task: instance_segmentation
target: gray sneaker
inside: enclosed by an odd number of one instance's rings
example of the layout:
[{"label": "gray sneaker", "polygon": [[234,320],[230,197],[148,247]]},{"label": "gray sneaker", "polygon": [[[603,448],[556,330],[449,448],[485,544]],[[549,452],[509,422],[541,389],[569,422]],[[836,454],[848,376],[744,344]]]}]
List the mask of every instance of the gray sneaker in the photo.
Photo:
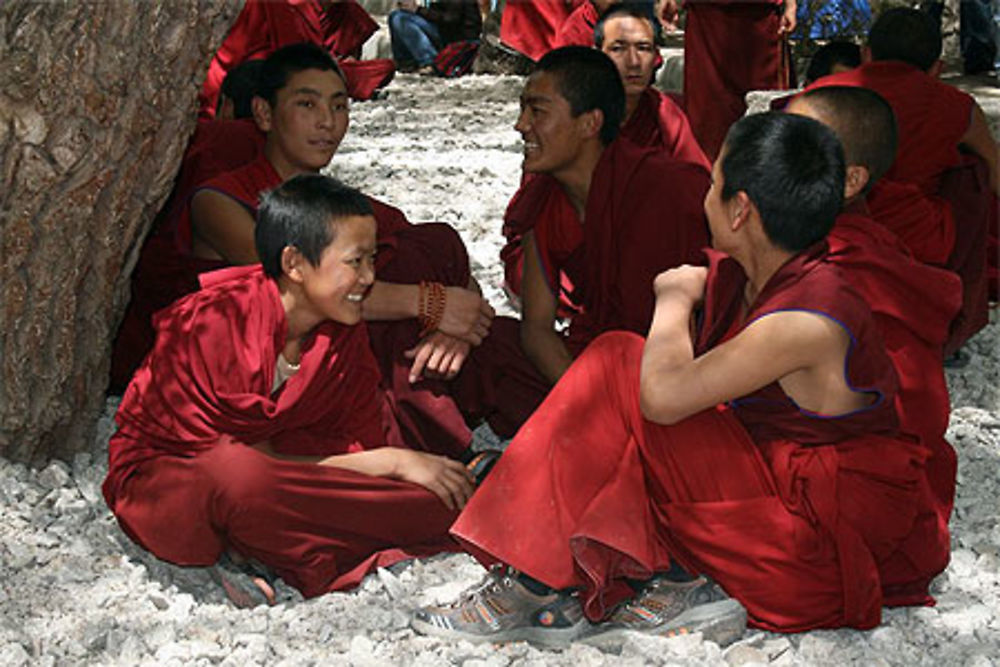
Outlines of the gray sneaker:
[{"label": "gray sneaker", "polygon": [[560,592],[542,596],[532,593],[517,580],[515,575],[498,566],[489,572],[483,582],[465,594],[462,599],[450,605],[425,607],[415,611],[410,626],[419,633],[472,642],[503,642],[526,641],[548,648],[563,648],[583,634],[589,626],[576,596],[572,593]]},{"label": "gray sneaker", "polygon": [[745,608],[736,600],[727,596],[724,591],[708,578],[701,576],[689,582],[677,582],[661,579],[651,581],[639,596],[620,605],[605,622],[594,626],[592,632],[580,642],[603,649],[619,650],[629,631],[666,637],[701,632],[704,639],[724,646],[741,637],[745,629],[747,617]]}]

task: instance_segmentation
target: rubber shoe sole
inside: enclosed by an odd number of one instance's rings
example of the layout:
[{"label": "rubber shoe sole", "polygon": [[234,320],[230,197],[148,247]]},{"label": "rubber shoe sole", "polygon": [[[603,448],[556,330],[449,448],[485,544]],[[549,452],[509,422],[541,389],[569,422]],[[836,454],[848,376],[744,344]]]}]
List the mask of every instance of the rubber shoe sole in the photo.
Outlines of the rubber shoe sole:
[{"label": "rubber shoe sole", "polygon": [[619,651],[630,634],[642,634],[669,637],[701,632],[703,640],[714,642],[720,646],[725,646],[740,638],[745,632],[747,617],[745,608],[736,600],[732,598],[699,605],[687,610],[664,624],[644,631],[622,627],[612,628],[602,632],[599,625],[595,627],[595,633],[580,640],[580,643],[606,650]]},{"label": "rubber shoe sole", "polygon": [[411,628],[422,634],[457,641],[467,641],[471,643],[502,643],[524,641],[543,648],[554,649],[565,648],[584,634],[590,625],[586,618],[582,618],[573,625],[565,628],[517,627],[499,631],[489,635],[479,635],[458,630],[433,622],[438,616],[426,621],[415,614],[411,620]]}]

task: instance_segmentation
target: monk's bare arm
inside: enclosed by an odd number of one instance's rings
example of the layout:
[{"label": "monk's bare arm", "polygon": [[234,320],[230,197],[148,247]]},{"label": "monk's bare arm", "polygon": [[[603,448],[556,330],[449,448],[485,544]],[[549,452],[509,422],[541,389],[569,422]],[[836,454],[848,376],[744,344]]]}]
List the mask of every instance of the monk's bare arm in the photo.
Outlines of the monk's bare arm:
[{"label": "monk's bare arm", "polygon": [[[438,329],[443,333],[465,341],[473,345],[479,345],[488,333],[494,314],[493,307],[475,291],[459,287],[446,287],[445,311]],[[376,281],[362,305],[363,318],[368,321],[391,321],[417,317],[419,308],[419,286],[415,284],[405,284]]]},{"label": "monk's bare arm", "polygon": [[1000,192],[1000,170],[998,170],[998,159],[1000,159],[1000,148],[991,133],[984,112],[978,104],[974,104],[969,128],[960,141],[962,145],[971,150],[984,159],[989,167],[991,187],[995,193]]},{"label": "monk's bare arm", "polygon": [[195,194],[191,202],[191,219],[194,238],[194,251],[196,256],[212,259],[223,259],[234,265],[251,264],[258,262],[254,237],[255,221],[247,209],[234,199],[219,192],[202,189]]},{"label": "monk's bare arm", "polygon": [[361,474],[410,482],[420,485],[436,494],[449,509],[462,509],[471,495],[474,487],[474,480],[464,465],[447,457],[393,447],[383,447],[364,451],[325,457],[291,456],[275,452],[268,442],[253,446],[260,451],[277,459],[305,463],[310,463],[347,470]]},{"label": "monk's bare arm", "polygon": [[653,320],[643,354],[640,379],[640,405],[644,416],[652,422],[671,424],[725,401],[744,396],[777,380],[794,379],[796,401],[805,408],[826,414],[840,414],[860,406],[866,398],[850,391],[843,379],[843,362],[848,342],[847,332],[830,319],[814,313],[802,311],[779,312],[758,319],[730,340],[695,358],[690,333],[690,315],[703,294],[707,268],[684,266],[657,277],[657,302]]},{"label": "monk's bare arm", "polygon": [[522,285],[522,321],[520,327],[520,339],[522,348],[529,359],[541,374],[553,384],[564,374],[572,362],[572,357],[554,328],[556,316],[557,302],[544,277],[532,232],[527,232],[522,242],[524,246],[524,259]]}]

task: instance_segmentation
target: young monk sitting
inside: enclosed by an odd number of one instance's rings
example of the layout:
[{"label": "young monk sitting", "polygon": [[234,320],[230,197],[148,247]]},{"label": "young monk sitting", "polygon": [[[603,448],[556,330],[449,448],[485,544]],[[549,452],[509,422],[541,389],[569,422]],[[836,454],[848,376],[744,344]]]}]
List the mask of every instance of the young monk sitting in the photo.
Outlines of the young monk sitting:
[{"label": "young monk sitting", "polygon": [[[894,112],[899,128],[899,151],[895,163],[867,198],[873,217],[893,231],[921,261],[954,270],[963,279],[963,307],[947,349],[952,352],[987,322],[986,248],[990,215],[995,219],[995,197],[1000,177],[997,167],[998,147],[991,134],[982,110],[971,96],[939,80],[941,39],[939,26],[924,12],[907,8],[893,8],[881,14],[873,25],[863,55],[866,62],[856,69],[822,78],[810,86],[851,85],[872,89],[888,101]],[[961,153],[966,150],[984,162],[990,176],[980,182],[971,168],[961,169],[970,158]]]},{"label": "young monk sitting", "polygon": [[868,628],[878,625],[883,602],[879,566],[910,533],[919,504],[926,448],[896,434],[895,374],[864,300],[843,281],[841,272],[828,261],[824,238],[841,209],[845,184],[844,156],[834,133],[812,119],[772,112],[740,119],[727,134],[704,205],[712,233],[711,267],[681,266],[655,279],[656,312],[646,340],[631,332],[606,333],[585,350],[522,429],[451,529],[454,536],[483,563],[504,563],[518,572],[492,569],[485,584],[453,606],[433,606],[416,611],[412,624],[420,632],[475,641],[529,640],[554,645],[581,637],[598,646],[618,646],[630,629],[660,635],[697,631],[722,644],[742,634],[745,609],[753,626],[780,631],[845,626]]},{"label": "young monk sitting", "polygon": [[950,401],[941,361],[951,322],[961,305],[961,281],[954,273],[919,262],[893,233],[875,221],[868,212],[864,197],[894,162],[897,141],[894,114],[886,101],[873,91],[857,87],[833,86],[811,90],[794,99],[787,111],[816,119],[831,128],[842,142],[847,164],[844,207],[828,237],[830,261],[842,268],[844,277],[868,304],[900,382],[896,403],[901,432],[918,438],[931,452],[925,466],[928,484],[916,524],[897,555],[879,566],[886,604],[909,604],[926,602],[929,582],[944,568],[950,557],[948,522],[954,498],[957,455],[944,437],[950,417]]},{"label": "young monk sitting", "polygon": [[264,565],[308,597],[353,586],[373,567],[452,547],[446,530],[473,490],[464,466],[444,457],[385,445],[394,429],[377,388],[379,373],[369,348],[361,311],[375,279],[376,224],[367,198],[323,175],[299,175],[264,197],[254,235],[262,265],[231,268],[202,276],[203,288],[157,315],[157,344],[129,385],[116,417],[118,430],[110,441],[109,472],[102,489],[106,500],[126,534],[157,557],[182,566],[210,566],[221,560],[215,572],[236,604],[247,606],[274,599],[270,583],[241,574],[242,567]]},{"label": "young monk sitting", "polygon": [[[626,141],[614,141],[620,127],[624,104],[622,80],[611,59],[597,50],[580,47],[566,47],[550,52],[539,61],[536,72],[529,78],[521,97],[521,113],[516,127],[525,141],[524,171],[548,176],[557,185],[571,206],[572,216],[542,217],[524,237],[524,264],[521,339],[524,352],[545,379],[553,383],[560,378],[574,357],[597,335],[612,328],[645,332],[653,312],[653,299],[647,287],[658,272],[696,258],[707,237],[700,202],[708,186],[708,176],[700,166],[668,157],[661,150],[640,148]],[[581,312],[573,317],[565,338],[555,331],[561,274],[566,273],[575,288],[569,297]]]},{"label": "young monk sitting", "polygon": [[[659,54],[654,43],[652,19],[640,8],[617,6],[609,10],[597,24],[593,37],[598,48],[610,57],[618,69],[625,90],[625,113],[619,135],[641,147],[655,148],[675,159],[703,166],[707,172],[710,166],[693,135],[687,117],[675,102],[651,86]],[[554,177],[525,168],[526,178],[510,202],[504,216],[503,232],[507,242],[500,254],[505,266],[505,283],[509,293],[521,296],[524,265],[523,235],[543,219],[561,220],[568,225],[576,221],[577,215],[564,189]],[[570,301],[564,299],[561,305],[570,311],[574,310]],[[572,287],[562,276],[561,281],[567,288]]]},{"label": "young monk sitting", "polygon": [[[410,441],[430,450],[457,455],[464,451],[472,436],[461,414],[448,408],[450,401],[438,385],[412,385],[419,377],[451,378],[459,371],[469,350],[487,335],[493,313],[472,279],[465,247],[455,230],[443,223],[411,225],[399,210],[371,199],[378,227],[380,277],[363,306],[373,347],[392,404]],[[254,116],[258,126],[268,134],[260,157],[243,167],[201,184],[190,200],[188,225],[183,216],[177,226],[193,229],[192,256],[219,265],[254,263],[258,258],[253,244],[254,216],[259,195],[295,174],[318,171],[329,163],[349,127],[347,90],[334,60],[320,48],[308,43],[281,48],[264,61],[258,96],[254,98]]]}]

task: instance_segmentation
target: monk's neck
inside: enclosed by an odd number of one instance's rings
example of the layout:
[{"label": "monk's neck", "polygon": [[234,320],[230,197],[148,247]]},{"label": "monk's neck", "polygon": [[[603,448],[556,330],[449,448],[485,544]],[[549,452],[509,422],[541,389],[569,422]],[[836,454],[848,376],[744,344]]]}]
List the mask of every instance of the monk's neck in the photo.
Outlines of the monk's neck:
[{"label": "monk's neck", "polygon": [[287,159],[282,152],[278,149],[273,135],[269,135],[263,151],[265,156],[283,181],[285,181],[297,175],[304,173],[314,173],[315,170],[310,169],[294,164]]},{"label": "monk's neck", "polygon": [[638,106],[641,95],[627,96],[626,99],[625,114],[622,122],[622,126],[627,125],[636,109]]},{"label": "monk's neck", "polygon": [[297,363],[303,339],[322,321],[317,315],[301,306],[304,300],[299,288],[283,276],[279,280],[279,294],[286,318],[287,330],[282,353],[290,363]]},{"label": "monk's neck", "polygon": [[568,168],[553,174],[563,189],[581,221],[585,218],[586,205],[594,172],[603,152],[603,146],[598,145],[596,149],[585,149],[579,157]]},{"label": "monk's neck", "polygon": [[794,254],[773,246],[766,249],[761,249],[744,256],[736,256],[737,260],[741,265],[748,278],[744,293],[745,302],[748,307],[754,303],[769,281],[778,271]]}]

